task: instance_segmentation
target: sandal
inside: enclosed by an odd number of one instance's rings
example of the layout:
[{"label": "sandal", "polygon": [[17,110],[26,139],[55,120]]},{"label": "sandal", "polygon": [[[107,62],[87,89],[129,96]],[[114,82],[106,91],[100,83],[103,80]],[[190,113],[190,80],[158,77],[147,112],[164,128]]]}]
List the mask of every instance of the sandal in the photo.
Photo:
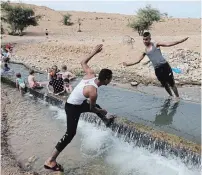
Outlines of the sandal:
[{"label": "sandal", "polygon": [[53,167],[50,167],[46,165],[44,165],[44,168],[47,169],[54,171],[57,171],[64,172],[64,170],[62,166],[58,163],[55,163],[57,164]]}]

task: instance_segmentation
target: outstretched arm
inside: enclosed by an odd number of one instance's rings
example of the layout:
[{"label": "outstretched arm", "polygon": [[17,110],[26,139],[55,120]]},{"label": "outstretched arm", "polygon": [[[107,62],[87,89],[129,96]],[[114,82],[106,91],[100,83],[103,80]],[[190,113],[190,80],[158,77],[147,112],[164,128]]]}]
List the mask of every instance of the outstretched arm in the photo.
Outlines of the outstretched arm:
[{"label": "outstretched arm", "polygon": [[135,61],[130,63],[123,62],[123,66],[131,66],[137,64],[144,58],[146,54],[145,53],[141,53],[143,54],[138,58],[139,59]]},{"label": "outstretched arm", "polygon": [[98,53],[102,50],[102,46],[104,45],[101,44],[99,45],[97,45],[92,53],[86,57],[81,61],[81,65],[84,71],[87,75],[95,74],[93,70],[88,66],[88,63],[92,57]]},{"label": "outstretched arm", "polygon": [[178,41],[176,41],[165,43],[167,42],[163,43],[160,42],[156,44],[156,47],[160,47],[160,46],[164,47],[168,47],[176,45],[181,43],[187,40],[189,37],[187,37]]}]

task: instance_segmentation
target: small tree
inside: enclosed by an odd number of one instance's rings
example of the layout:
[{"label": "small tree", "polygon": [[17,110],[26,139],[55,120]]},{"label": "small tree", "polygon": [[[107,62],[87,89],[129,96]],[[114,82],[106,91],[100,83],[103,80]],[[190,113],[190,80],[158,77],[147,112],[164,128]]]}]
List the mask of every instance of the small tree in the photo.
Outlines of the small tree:
[{"label": "small tree", "polygon": [[160,11],[151,7],[151,5],[148,5],[144,8],[142,8],[138,10],[137,15],[135,20],[133,20],[133,22],[128,25],[136,31],[138,31],[139,35],[142,36],[145,30],[149,30],[151,27],[154,21],[159,21],[161,19],[161,15]]},{"label": "small tree", "polygon": [[150,22],[145,21],[145,19],[139,19],[141,18],[134,20],[130,25],[130,27],[134,29],[136,31],[138,31],[139,36],[142,36],[145,30],[149,30],[151,27]]},{"label": "small tree", "polygon": [[73,24],[71,21],[71,14],[66,13],[68,14],[64,15],[63,16],[63,24],[69,26]]},{"label": "small tree", "polygon": [[40,18],[40,16],[35,16],[35,15],[34,11],[30,8],[26,8],[22,6],[13,6],[6,2],[3,2],[1,5],[2,11],[6,14],[1,18],[5,19],[3,20],[10,25],[11,33],[9,33],[13,35],[17,33],[21,35],[25,28],[32,25],[32,26],[36,26],[38,25],[38,21]]}]

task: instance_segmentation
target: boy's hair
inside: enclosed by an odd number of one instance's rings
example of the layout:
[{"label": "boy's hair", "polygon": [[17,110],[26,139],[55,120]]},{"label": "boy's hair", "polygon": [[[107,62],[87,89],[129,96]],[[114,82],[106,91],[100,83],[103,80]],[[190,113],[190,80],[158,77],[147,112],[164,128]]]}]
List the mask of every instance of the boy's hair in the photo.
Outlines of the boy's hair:
[{"label": "boy's hair", "polygon": [[19,73],[17,73],[16,76],[17,78],[21,78],[21,74]]},{"label": "boy's hair", "polygon": [[63,83],[69,83],[69,79],[67,78],[66,77],[63,81],[65,82]]},{"label": "boy's hair", "polygon": [[30,70],[29,74],[30,72],[30,76],[31,75],[35,73],[35,71],[34,70]]},{"label": "boy's hair", "polygon": [[150,32],[144,32],[143,37],[150,37],[151,36]]},{"label": "boy's hair", "polygon": [[102,69],[99,74],[98,78],[100,81],[104,81],[108,79],[108,80],[112,78],[112,71],[109,69]]},{"label": "boy's hair", "polygon": [[67,66],[65,65],[63,65],[62,68],[62,70],[67,70]]}]

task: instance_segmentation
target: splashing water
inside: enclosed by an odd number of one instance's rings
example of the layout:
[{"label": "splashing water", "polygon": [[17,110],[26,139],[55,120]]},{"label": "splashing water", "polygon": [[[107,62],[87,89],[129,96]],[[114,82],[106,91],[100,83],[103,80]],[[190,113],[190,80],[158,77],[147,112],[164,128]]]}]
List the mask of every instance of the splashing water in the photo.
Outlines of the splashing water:
[{"label": "splashing water", "polygon": [[[96,168],[107,168],[107,175],[161,175],[161,174],[168,175],[200,175],[200,169],[195,167],[187,166],[183,163],[181,159],[172,156],[164,157],[156,152],[152,152],[147,149],[140,147],[134,146],[134,144],[129,142],[129,143],[124,141],[123,137],[116,137],[111,130],[102,126],[98,128],[95,124],[89,123],[81,119],[78,124],[78,132],[81,136],[81,152],[86,159],[92,163],[96,164],[97,160],[99,160],[99,166],[96,166]],[[56,118],[65,121],[66,124],[66,116],[64,110],[59,109],[56,107],[50,107],[50,110],[57,111]]]}]

